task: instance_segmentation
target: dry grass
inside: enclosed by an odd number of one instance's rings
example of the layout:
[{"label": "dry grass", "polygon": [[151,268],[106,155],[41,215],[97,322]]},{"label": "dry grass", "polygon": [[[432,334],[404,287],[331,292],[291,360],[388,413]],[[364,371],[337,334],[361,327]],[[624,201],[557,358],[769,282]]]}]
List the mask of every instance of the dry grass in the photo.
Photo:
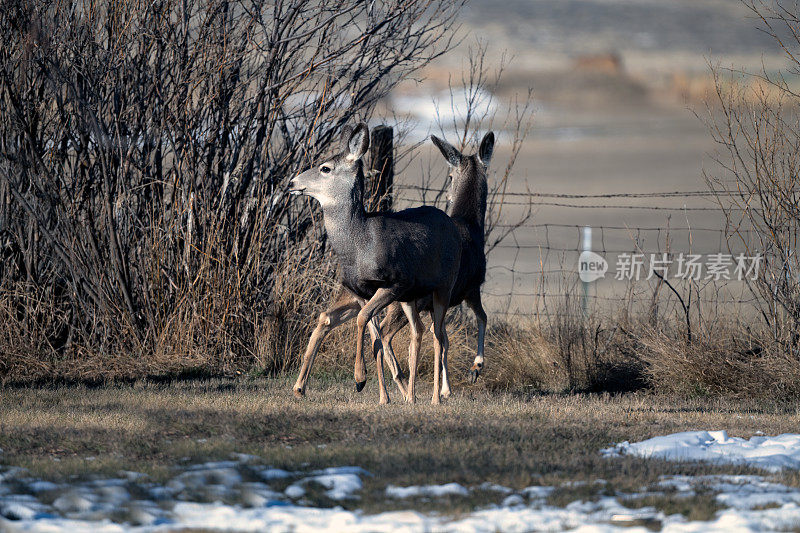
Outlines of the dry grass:
[{"label": "dry grass", "polygon": [[[275,274],[275,293],[269,302],[256,304],[243,299],[236,279],[216,279],[212,274],[199,280],[202,290],[196,287],[187,291],[183,300],[186,305],[173,310],[164,321],[163,328],[151,331],[155,348],[151,350],[142,345],[122,349],[110,347],[99,349],[87,339],[77,338],[70,340],[70,349],[54,350],[52,343],[59,330],[62,311],[52,301],[38,301],[34,312],[23,312],[10,304],[11,299],[0,292],[0,384],[14,384],[71,381],[90,383],[103,383],[136,379],[143,376],[199,375],[212,376],[232,376],[250,372],[274,374],[291,369],[297,355],[303,348],[313,325],[311,320],[332,296],[337,287],[331,253],[310,260],[306,249],[298,247],[290,250]],[[192,290],[203,292],[203,304],[197,308]],[[341,331],[331,337],[335,346],[337,337],[345,333]]]},{"label": "dry grass", "polygon": [[[664,324],[658,329],[649,324],[612,316],[582,320],[565,318],[545,326],[528,319],[515,323],[492,321],[486,334],[486,368],[474,389],[526,393],[578,391],[591,392],[622,392],[644,389],[684,397],[747,397],[792,399],[800,393],[800,366],[793,355],[761,348],[758,333],[741,336],[742,327],[720,321],[712,333],[687,341],[680,325]],[[36,337],[31,335],[19,350],[6,352],[0,365],[6,385],[71,381],[100,384],[132,380],[142,376],[278,376],[293,375],[298,367],[318,310],[334,300],[337,289],[328,272],[280,276],[281,296],[272,307],[273,313],[262,316],[254,327],[252,354],[248,358],[227,360],[194,350],[183,354],[109,354],[102,357],[32,358]],[[352,321],[332,331],[323,343],[311,377],[352,377],[356,326]],[[449,368],[451,384],[466,385],[475,353],[476,327],[470,313],[459,311],[450,314],[448,329],[450,344]],[[425,383],[432,379],[432,338],[426,329],[418,372]],[[396,336],[393,345],[402,367],[406,367],[406,350],[409,340],[407,327]],[[369,372],[374,375],[374,361],[367,356]],[[11,322],[0,333],[16,326]]]},{"label": "dry grass", "polygon": [[754,348],[751,344],[737,340],[735,334],[729,332],[718,332],[713,339],[696,339],[691,342],[681,339],[670,338],[663,333],[650,330],[640,337],[642,347],[640,352],[645,363],[649,380],[655,389],[670,394],[703,396],[754,397],[768,398],[772,397],[791,398],[800,393],[800,370],[797,359],[788,354]]},{"label": "dry grass", "polygon": [[[649,388],[655,392],[686,397],[750,397],[791,399],[800,394],[800,366],[794,356],[769,347],[769,335],[720,316],[706,322],[690,343],[686,338],[685,327],[677,318],[653,320],[644,316],[596,315],[584,318],[571,300],[565,301],[549,323],[536,322],[534,318],[510,322],[491,319],[486,338],[486,366],[476,390],[531,393],[575,391],[622,392]],[[209,317],[177,317],[154,353],[134,352],[89,353],[80,349],[68,356],[56,357],[45,346],[47,339],[41,323],[18,317],[8,308],[0,309],[0,347],[4,347],[0,368],[0,379],[6,384],[50,383],[67,381],[98,384],[134,380],[143,376],[181,376],[232,377],[237,375],[282,376],[296,372],[318,312],[334,301],[340,288],[334,280],[331,261],[310,262],[300,253],[291,254],[276,276],[276,298],[240,338],[250,338],[247,347],[216,336],[223,328],[201,330],[200,324]],[[471,312],[460,308],[449,313],[448,332],[450,343],[449,366],[452,385],[465,385],[475,355],[477,330]],[[352,377],[355,341],[355,321],[335,329],[323,343],[311,377]],[[432,376],[432,336],[425,330],[419,369],[422,379],[428,383]],[[407,327],[395,337],[394,348],[402,366],[406,368]],[[46,317],[47,302],[41,302],[41,316]],[[370,372],[374,374],[374,362],[367,356]]]},{"label": "dry grass", "polygon": [[[163,478],[173,464],[228,457],[231,452],[251,453],[278,467],[301,470],[336,465],[360,465],[376,475],[368,482],[371,489],[381,489],[388,483],[405,485],[456,481],[470,486],[489,481],[519,488],[534,484],[558,485],[566,481],[606,480],[614,490],[633,491],[665,474],[748,473],[744,467],[680,464],[630,458],[606,460],[597,451],[613,443],[684,430],[725,428],[734,436],[751,437],[757,430],[772,434],[797,430],[800,414],[796,406],[748,401],[678,400],[647,394],[609,395],[529,395],[492,392],[457,386],[452,397],[441,407],[402,404],[392,392],[395,403],[380,408],[374,379],[359,396],[348,381],[312,379],[306,399],[293,399],[290,379],[185,381],[168,384],[142,383],[104,387],[64,386],[49,388],[13,388],[0,391],[0,444],[4,464],[29,467],[34,475],[50,478],[134,470]],[[782,482],[800,484],[798,474],[782,474]],[[420,394],[420,400],[430,394],[427,387]]]}]

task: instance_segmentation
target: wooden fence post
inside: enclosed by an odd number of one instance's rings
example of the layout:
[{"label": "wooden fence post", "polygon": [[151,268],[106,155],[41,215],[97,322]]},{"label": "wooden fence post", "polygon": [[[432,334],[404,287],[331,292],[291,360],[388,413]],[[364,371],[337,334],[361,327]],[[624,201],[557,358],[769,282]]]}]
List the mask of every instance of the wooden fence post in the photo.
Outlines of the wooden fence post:
[{"label": "wooden fence post", "polygon": [[389,126],[381,125],[374,128],[371,133],[370,154],[370,173],[372,177],[368,185],[368,191],[371,195],[369,202],[370,210],[389,211],[392,207],[392,190],[394,173],[393,156],[393,129]]}]

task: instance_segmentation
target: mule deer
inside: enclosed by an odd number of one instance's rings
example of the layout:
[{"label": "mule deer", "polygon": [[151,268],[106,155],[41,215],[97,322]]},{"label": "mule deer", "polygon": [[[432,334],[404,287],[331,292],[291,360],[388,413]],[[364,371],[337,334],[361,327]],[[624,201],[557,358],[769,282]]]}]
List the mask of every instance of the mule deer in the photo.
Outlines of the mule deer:
[{"label": "mule deer", "polygon": [[[363,337],[365,327],[380,310],[394,302],[399,302],[412,328],[412,339],[409,349],[409,376],[407,400],[414,403],[417,359],[421,342],[422,328],[416,301],[430,295],[435,340],[433,404],[440,402],[440,375],[441,361],[446,359],[447,341],[444,318],[459,271],[461,252],[461,236],[458,228],[449,216],[437,208],[426,206],[390,213],[366,213],[363,205],[364,185],[362,157],[369,147],[369,129],[362,122],[353,130],[346,130],[343,136],[343,151],[318,167],[310,169],[291,180],[289,188],[293,194],[306,194],[316,199],[322,207],[325,228],[339,262],[342,284],[358,298],[361,308],[357,315],[357,325],[355,374],[358,391],[366,381],[366,371],[363,358]],[[379,340],[374,344],[381,404],[389,401],[383,377],[383,359],[375,349],[381,344]],[[306,377],[313,361],[307,351],[294,393],[302,395]]]},{"label": "mule deer", "polygon": [[[485,279],[486,269],[485,240],[485,217],[488,190],[486,173],[493,153],[494,143],[494,132],[489,132],[483,137],[477,154],[466,156],[444,140],[432,135],[432,140],[447,161],[450,168],[450,185],[448,193],[448,213],[460,230],[462,250],[459,272],[449,303],[450,308],[465,302],[475,315],[478,327],[476,356],[469,373],[471,382],[475,384],[484,366],[484,345],[487,316],[482,305],[480,288]],[[406,325],[400,306],[392,305],[387,310],[387,314],[380,326],[380,333],[387,360],[395,359],[391,344],[392,338]],[[442,373],[442,395],[449,396],[446,359],[444,359]],[[429,297],[416,302],[419,310],[429,310],[432,304]]]},{"label": "mule deer", "polygon": [[[485,279],[486,265],[484,246],[485,216],[488,190],[486,175],[494,149],[494,134],[490,131],[482,139],[478,153],[464,157],[455,147],[432,135],[432,140],[442,153],[450,166],[450,184],[448,194],[448,213],[459,228],[462,241],[462,251],[459,272],[450,301],[451,307],[465,301],[475,315],[478,327],[477,353],[469,373],[471,382],[475,383],[484,367],[484,343],[487,318],[481,302],[480,288]],[[402,372],[398,365],[391,344],[392,339],[407,323],[402,306],[397,302],[387,307],[387,315],[381,323],[378,334],[371,322],[370,332],[374,343],[379,334],[382,341],[383,359],[390,367],[394,380],[402,394],[406,395]],[[359,298],[345,289],[328,311],[320,315],[320,321],[309,342],[306,354],[316,354],[320,344],[329,330],[354,317],[360,307]],[[442,360],[442,395],[446,397],[450,392],[446,360]],[[297,378],[296,393],[303,394],[308,373]],[[417,302],[418,310],[430,310],[432,301],[429,296]]]}]

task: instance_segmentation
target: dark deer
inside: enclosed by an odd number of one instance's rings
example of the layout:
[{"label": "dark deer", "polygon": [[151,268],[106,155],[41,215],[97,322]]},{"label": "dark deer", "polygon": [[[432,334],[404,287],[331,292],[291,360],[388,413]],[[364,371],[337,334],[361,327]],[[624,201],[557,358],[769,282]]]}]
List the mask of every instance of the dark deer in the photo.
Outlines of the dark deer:
[{"label": "dark deer", "polygon": [[[447,341],[444,318],[459,271],[462,239],[458,228],[450,217],[440,210],[429,206],[408,209],[395,213],[367,213],[363,206],[364,184],[362,157],[369,147],[369,130],[363,122],[353,130],[345,130],[343,137],[343,151],[318,167],[310,169],[291,180],[289,187],[292,194],[306,194],[316,199],[322,207],[325,228],[339,263],[342,285],[354,294],[361,308],[356,315],[357,323],[355,376],[357,389],[361,390],[366,380],[366,371],[363,358],[363,341],[364,329],[374,316],[389,304],[399,302],[412,327],[412,339],[409,351],[409,376],[407,400],[414,403],[417,360],[423,329],[415,301],[430,296],[435,340],[433,404],[440,402],[440,371],[442,360],[446,360]],[[380,339],[372,345],[376,360],[381,404],[389,401],[383,377],[383,357],[379,355]],[[303,394],[306,379],[313,360],[307,350],[294,392],[297,396]],[[322,314],[330,317],[334,309]]]},{"label": "dark deer", "polygon": [[[481,302],[480,288],[485,279],[486,263],[484,240],[485,216],[488,190],[486,174],[494,148],[494,134],[490,132],[483,137],[478,153],[464,157],[458,150],[439,138],[432,136],[433,143],[440,149],[450,167],[450,185],[448,195],[449,202],[448,212],[459,229],[462,251],[459,272],[450,300],[450,307],[465,302],[474,312],[478,326],[477,353],[469,374],[472,382],[476,382],[484,366],[484,340],[487,317]],[[311,337],[306,353],[312,362],[322,340],[329,330],[354,317],[361,305],[358,298],[346,289],[329,310],[321,314],[319,323]],[[402,374],[392,348],[391,339],[407,324],[401,304],[394,303],[387,307],[387,315],[381,323],[379,335],[374,329],[374,325],[370,323],[370,333],[374,339],[380,336],[383,348],[383,358],[390,367],[394,380],[402,394],[406,395]],[[446,359],[442,360],[442,395],[446,397],[450,392],[447,371]],[[298,379],[295,392],[302,395],[308,375],[309,367]],[[431,310],[432,302],[429,296],[417,302],[418,310]]]},{"label": "dark deer", "polygon": [[[484,366],[484,342],[487,317],[481,302],[480,288],[485,279],[486,267],[485,242],[485,218],[488,190],[486,173],[492,156],[494,145],[494,134],[490,132],[483,137],[477,154],[465,156],[447,142],[435,136],[430,137],[447,161],[450,168],[450,185],[448,195],[448,213],[459,228],[462,252],[459,272],[449,303],[450,308],[465,302],[475,315],[478,327],[477,352],[469,374],[472,383],[476,382]],[[387,310],[387,314],[380,326],[380,333],[387,360],[395,360],[391,340],[406,324],[400,306],[391,305]],[[442,395],[448,397],[450,389],[447,374],[446,359],[444,359],[442,373]],[[422,311],[431,309],[430,297],[417,302],[418,309]]]}]

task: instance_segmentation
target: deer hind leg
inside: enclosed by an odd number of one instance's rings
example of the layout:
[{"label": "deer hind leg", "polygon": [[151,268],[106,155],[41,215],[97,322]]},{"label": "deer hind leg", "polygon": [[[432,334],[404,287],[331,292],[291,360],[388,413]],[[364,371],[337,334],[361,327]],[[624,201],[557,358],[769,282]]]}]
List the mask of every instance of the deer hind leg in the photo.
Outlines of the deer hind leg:
[{"label": "deer hind leg", "polygon": [[[382,357],[392,370],[394,379],[404,397],[406,393],[401,381],[396,377],[399,372],[399,367],[390,348],[391,360],[384,349],[385,341],[381,334],[381,330],[377,320],[377,316],[373,316],[371,320],[367,323],[367,328],[371,339],[373,350],[373,355],[375,358]],[[363,356],[360,360],[357,355],[355,363],[354,377],[356,384],[356,391],[361,392],[366,383],[365,376],[366,370],[363,361]],[[366,301],[359,298],[361,307],[366,306]],[[359,381],[359,375],[363,378]],[[362,373],[359,374],[360,369]]]},{"label": "deer hind leg", "polygon": [[[441,397],[447,398],[450,396],[451,392],[449,384],[447,356],[449,349],[449,339],[445,334],[444,341],[444,349],[442,353],[441,374]],[[436,336],[433,311],[431,311],[431,317],[432,321],[429,329],[432,335]]]},{"label": "deer hind leg", "polygon": [[477,346],[477,350],[475,359],[469,373],[471,383],[476,383],[479,376],[483,370],[484,366],[484,353],[485,333],[487,321],[487,316],[481,303],[480,290],[475,290],[466,297],[465,301],[475,315],[478,327]]},{"label": "deer hind leg", "polygon": [[[444,318],[443,316],[442,330],[443,328],[444,334],[442,340],[442,345],[443,347],[441,361],[441,370],[442,368],[441,381],[442,384],[441,393],[442,398],[449,398],[451,392],[450,389],[448,374],[448,365],[449,339],[445,331]],[[446,314],[446,308],[445,309],[445,316]]]},{"label": "deer hind leg", "polygon": [[449,301],[449,294],[444,295],[434,291],[433,299],[432,312],[434,331],[434,382],[432,400],[432,404],[439,404],[441,396],[440,378],[443,361],[446,361],[446,351],[448,344],[444,320]]},{"label": "deer hind leg", "polygon": [[304,396],[307,381],[315,358],[322,342],[329,332],[339,325],[356,317],[361,306],[357,298],[352,294],[344,293],[334,304],[331,308],[321,313],[318,318],[317,325],[312,333],[306,350],[304,354],[301,369],[293,390],[295,396],[300,397]]},{"label": "deer hind leg", "polygon": [[393,338],[407,323],[402,306],[397,302],[388,306],[386,317],[381,321],[380,328],[380,334],[382,341],[384,362],[389,365],[394,381],[405,399],[407,396],[407,380],[394,353],[392,343]]},{"label": "deer hind leg", "polygon": [[[377,316],[373,316],[371,320],[367,324],[367,328],[369,332],[372,343],[373,352],[373,356],[376,360],[376,368],[383,370],[378,361],[379,357],[385,361],[388,359],[384,355],[384,343],[381,334],[379,325],[377,320]],[[361,389],[358,388],[358,381],[356,381],[357,385],[356,389],[359,393]],[[401,393],[405,396],[405,391],[401,389]],[[389,401],[387,395],[387,403]]]},{"label": "deer hind leg", "polygon": [[401,306],[408,320],[411,331],[411,338],[409,343],[408,354],[409,375],[408,382],[408,392],[406,398],[408,403],[415,403],[415,388],[418,358],[420,348],[423,329],[423,325],[416,306],[416,302],[402,302]]},{"label": "deer hind leg", "polygon": [[[366,381],[366,371],[363,356],[363,346],[364,330],[367,325],[378,312],[389,304],[394,300],[395,296],[393,292],[387,289],[379,289],[374,295],[362,308],[358,313],[357,318],[355,378],[356,378],[356,388],[358,391],[362,390]],[[389,400],[385,385],[383,371],[383,357],[376,357],[377,372],[380,398],[380,404],[386,404]]]}]

